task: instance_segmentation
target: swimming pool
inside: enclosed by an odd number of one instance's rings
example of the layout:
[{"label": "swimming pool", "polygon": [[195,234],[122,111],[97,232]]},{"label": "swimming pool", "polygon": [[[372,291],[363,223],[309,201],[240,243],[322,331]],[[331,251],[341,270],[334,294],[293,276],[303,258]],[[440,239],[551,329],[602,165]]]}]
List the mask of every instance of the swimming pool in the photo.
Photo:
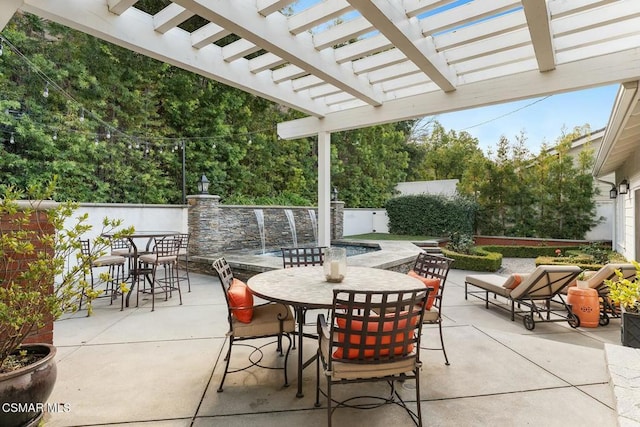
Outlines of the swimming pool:
[{"label": "swimming pool", "polygon": [[[372,246],[368,245],[357,245],[351,244],[345,245],[339,244],[341,245],[332,245],[332,247],[341,247],[346,249],[347,257],[369,253],[379,251],[380,247],[376,245]],[[262,254],[259,255],[279,257],[283,254],[280,250],[275,250],[273,251],[269,251]]]}]

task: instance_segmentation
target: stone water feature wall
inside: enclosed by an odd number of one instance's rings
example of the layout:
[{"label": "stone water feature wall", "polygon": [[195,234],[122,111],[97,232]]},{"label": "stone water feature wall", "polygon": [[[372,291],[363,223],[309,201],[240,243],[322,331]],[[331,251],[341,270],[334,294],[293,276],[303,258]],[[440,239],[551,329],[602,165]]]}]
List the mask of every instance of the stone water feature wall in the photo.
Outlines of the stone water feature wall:
[{"label": "stone water feature wall", "polygon": [[[262,252],[262,238],[256,211],[262,212],[264,228],[264,247],[268,250],[278,250],[282,247],[294,246],[294,236],[299,247],[303,246],[316,245],[317,222],[315,225],[312,215],[317,219],[317,207],[260,206],[221,205],[219,196],[211,195],[196,195],[187,197],[189,206],[188,220],[190,237],[190,255],[213,255],[233,251],[246,251],[252,253]],[[344,202],[332,202],[331,213],[332,239],[342,239]],[[295,237],[286,213],[288,209],[295,224]],[[315,214],[310,214],[311,209]]]}]

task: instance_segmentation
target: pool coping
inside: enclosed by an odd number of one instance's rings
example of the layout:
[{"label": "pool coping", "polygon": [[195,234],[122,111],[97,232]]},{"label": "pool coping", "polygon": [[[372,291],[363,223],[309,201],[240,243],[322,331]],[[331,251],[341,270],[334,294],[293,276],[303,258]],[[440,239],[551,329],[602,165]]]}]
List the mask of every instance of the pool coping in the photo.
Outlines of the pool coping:
[{"label": "pool coping", "polygon": [[[335,244],[349,244],[378,245],[380,250],[348,257],[347,265],[359,266],[385,269],[403,272],[407,272],[413,264],[417,255],[423,250],[413,242],[407,241],[350,240],[342,239]],[[242,280],[245,280],[253,275],[272,270],[282,268],[282,258],[273,256],[266,256],[259,254],[250,254],[234,252],[229,253],[194,256],[190,256],[190,265],[194,270],[207,274],[212,274],[211,265],[215,259],[223,256],[231,266],[236,276]]]}]

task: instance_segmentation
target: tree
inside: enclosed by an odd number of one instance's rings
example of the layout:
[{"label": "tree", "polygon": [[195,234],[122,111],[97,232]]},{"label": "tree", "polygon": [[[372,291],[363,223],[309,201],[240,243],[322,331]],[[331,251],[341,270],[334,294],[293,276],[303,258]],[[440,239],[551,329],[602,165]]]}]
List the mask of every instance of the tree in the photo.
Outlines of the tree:
[{"label": "tree", "polygon": [[583,239],[586,232],[598,223],[599,219],[595,218],[595,186],[590,172],[593,165],[593,151],[587,147],[577,159],[569,154],[572,142],[578,137],[589,134],[589,126],[575,128],[572,132],[561,136],[553,151],[547,151],[543,150],[536,160],[534,173],[538,179],[539,209],[537,232],[540,237]]},{"label": "tree", "polygon": [[512,191],[509,198],[511,207],[509,219],[509,226],[506,231],[506,235],[528,237],[535,236],[535,201],[533,190],[535,182],[530,171],[533,157],[526,145],[527,138],[523,131],[516,138],[516,143],[512,146],[513,182]]},{"label": "tree", "polygon": [[340,199],[344,201],[351,207],[382,207],[387,200],[393,195],[397,183],[405,180],[409,157],[406,148],[407,132],[409,127],[404,123],[381,125],[351,131],[332,134],[332,183],[340,190]]},{"label": "tree", "polygon": [[482,154],[478,144],[478,140],[466,132],[457,133],[453,130],[446,131],[439,122],[435,121],[431,127],[431,132],[417,140],[417,144],[423,144],[424,156],[418,164],[414,164],[417,170],[412,173],[430,180],[451,179],[461,179],[464,174],[467,161],[476,155]]}]

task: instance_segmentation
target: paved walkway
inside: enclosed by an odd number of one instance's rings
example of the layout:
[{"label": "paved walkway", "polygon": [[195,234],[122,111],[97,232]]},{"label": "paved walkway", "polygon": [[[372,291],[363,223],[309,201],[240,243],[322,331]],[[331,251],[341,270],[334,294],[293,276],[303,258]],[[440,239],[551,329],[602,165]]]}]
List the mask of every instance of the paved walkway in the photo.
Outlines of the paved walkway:
[{"label": "paved walkway", "polygon": [[[150,301],[145,300],[139,308],[131,307],[120,312],[118,305],[99,300],[92,318],[80,313],[56,323],[54,336],[58,352],[58,381],[49,402],[68,403],[69,412],[47,414],[47,426],[210,426],[326,426],[326,408],[314,408],[315,369],[311,367],[304,371],[305,398],[296,398],[295,353],[289,359],[290,387],[283,389],[281,372],[257,368],[228,376],[224,393],[216,393],[222,370],[222,357],[226,342],[226,309],[219,282],[212,276],[193,274],[192,292],[183,294],[184,305],[180,306],[176,295],[168,301],[156,300],[156,312],[150,312]],[[603,348],[606,342],[619,346],[620,322],[614,318],[607,327],[571,329],[566,323],[537,324],[534,331],[527,331],[519,321],[511,322],[507,313],[494,308],[486,310],[480,300],[464,300],[464,271],[451,270],[445,296],[445,338],[451,365],[445,366],[441,351],[425,351],[421,385],[425,426],[518,426],[532,424],[551,426],[616,426],[617,417]],[[335,426],[374,426],[409,425],[409,417],[395,405],[375,410],[338,409],[333,418]],[[284,360],[266,347],[264,363],[282,364]],[[437,329],[429,328],[424,331],[426,342],[438,340]],[[310,356],[315,348],[305,344],[305,355]],[[411,402],[412,390],[401,390]]]}]

